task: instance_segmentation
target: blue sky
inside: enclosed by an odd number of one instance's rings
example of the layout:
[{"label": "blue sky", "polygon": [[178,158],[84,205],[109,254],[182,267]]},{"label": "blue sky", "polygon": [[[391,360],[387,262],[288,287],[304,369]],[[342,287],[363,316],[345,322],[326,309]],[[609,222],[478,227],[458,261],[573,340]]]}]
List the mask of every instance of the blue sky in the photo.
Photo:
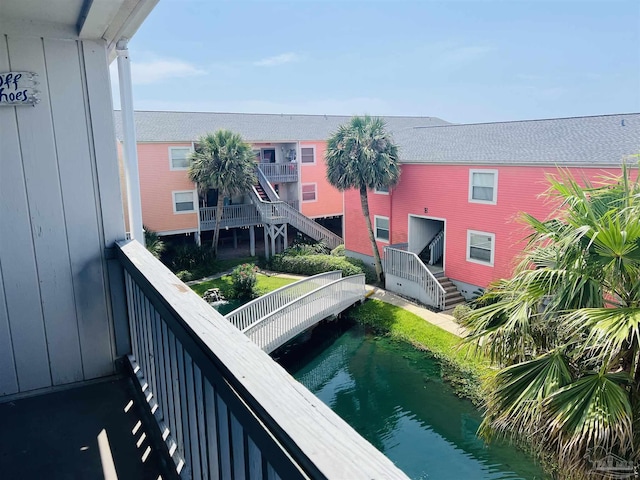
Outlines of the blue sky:
[{"label": "blue sky", "polygon": [[619,113],[640,111],[640,4],[639,0],[431,1],[255,1],[223,1],[161,0],[130,43],[136,109],[274,113],[409,115],[437,116],[449,121],[465,123]]}]

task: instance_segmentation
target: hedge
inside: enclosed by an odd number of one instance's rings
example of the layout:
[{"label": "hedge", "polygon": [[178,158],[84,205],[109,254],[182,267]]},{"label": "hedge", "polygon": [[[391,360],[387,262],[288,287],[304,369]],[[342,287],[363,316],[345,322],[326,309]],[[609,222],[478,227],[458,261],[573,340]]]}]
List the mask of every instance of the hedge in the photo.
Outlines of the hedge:
[{"label": "hedge", "polygon": [[350,276],[365,273],[362,267],[355,265],[343,257],[339,257],[328,255],[307,255],[297,256],[277,255],[272,258],[271,267],[275,271],[305,275],[312,275],[341,269],[343,276]]}]

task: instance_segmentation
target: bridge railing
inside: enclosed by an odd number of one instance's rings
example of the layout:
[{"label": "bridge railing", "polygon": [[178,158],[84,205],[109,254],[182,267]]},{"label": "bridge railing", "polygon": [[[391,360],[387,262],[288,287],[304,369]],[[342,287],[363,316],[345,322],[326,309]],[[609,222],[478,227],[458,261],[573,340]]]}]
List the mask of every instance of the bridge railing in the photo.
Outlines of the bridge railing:
[{"label": "bridge railing", "polygon": [[268,353],[274,350],[326,317],[342,311],[349,306],[364,298],[365,292],[365,278],[364,273],[336,280],[309,293],[297,299],[267,315],[243,330],[245,334],[261,348]]},{"label": "bridge railing", "polygon": [[359,479],[382,478],[407,478],[397,467],[298,382],[167,269],[135,240],[118,244],[117,253],[123,266],[132,350],[128,359],[181,478],[188,479],[223,478],[271,479],[348,478]]},{"label": "bridge railing", "polygon": [[245,329],[265,316],[298,298],[322,286],[342,278],[342,271],[332,271],[303,279],[289,285],[284,286],[265,295],[251,301],[226,315],[227,319],[240,330]]}]

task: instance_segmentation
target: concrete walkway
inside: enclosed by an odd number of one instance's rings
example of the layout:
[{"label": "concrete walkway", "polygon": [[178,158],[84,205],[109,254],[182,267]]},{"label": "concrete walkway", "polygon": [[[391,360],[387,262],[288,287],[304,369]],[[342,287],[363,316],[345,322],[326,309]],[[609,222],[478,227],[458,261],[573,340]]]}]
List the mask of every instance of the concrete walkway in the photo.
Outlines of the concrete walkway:
[{"label": "concrete walkway", "polygon": [[[410,301],[382,288],[370,285],[366,285],[367,293],[367,298],[373,298],[402,308],[422,318],[426,321],[434,325],[459,337],[463,337],[467,334],[466,330],[457,324],[453,316],[447,313],[441,312],[435,312],[425,307]],[[265,271],[264,273],[270,276],[275,276],[299,280],[305,278],[305,276]]]}]

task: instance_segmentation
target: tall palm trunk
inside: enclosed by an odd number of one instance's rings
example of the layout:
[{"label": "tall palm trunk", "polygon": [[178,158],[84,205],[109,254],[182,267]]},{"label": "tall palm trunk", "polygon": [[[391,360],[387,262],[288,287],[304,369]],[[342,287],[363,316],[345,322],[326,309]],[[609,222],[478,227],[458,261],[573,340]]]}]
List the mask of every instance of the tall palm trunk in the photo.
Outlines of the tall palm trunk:
[{"label": "tall palm trunk", "polygon": [[375,238],[369,212],[367,190],[366,186],[362,185],[360,187],[360,195],[362,210],[365,217],[369,235],[369,237],[372,247],[374,257],[376,274],[378,282],[382,282],[383,278],[383,274],[381,260],[377,244]]},{"label": "tall palm trunk", "polygon": [[216,219],[213,239],[212,246],[214,253],[217,257],[217,252],[218,244],[220,229],[220,225],[223,212],[224,195],[222,191],[218,189],[218,195],[216,213]]}]

